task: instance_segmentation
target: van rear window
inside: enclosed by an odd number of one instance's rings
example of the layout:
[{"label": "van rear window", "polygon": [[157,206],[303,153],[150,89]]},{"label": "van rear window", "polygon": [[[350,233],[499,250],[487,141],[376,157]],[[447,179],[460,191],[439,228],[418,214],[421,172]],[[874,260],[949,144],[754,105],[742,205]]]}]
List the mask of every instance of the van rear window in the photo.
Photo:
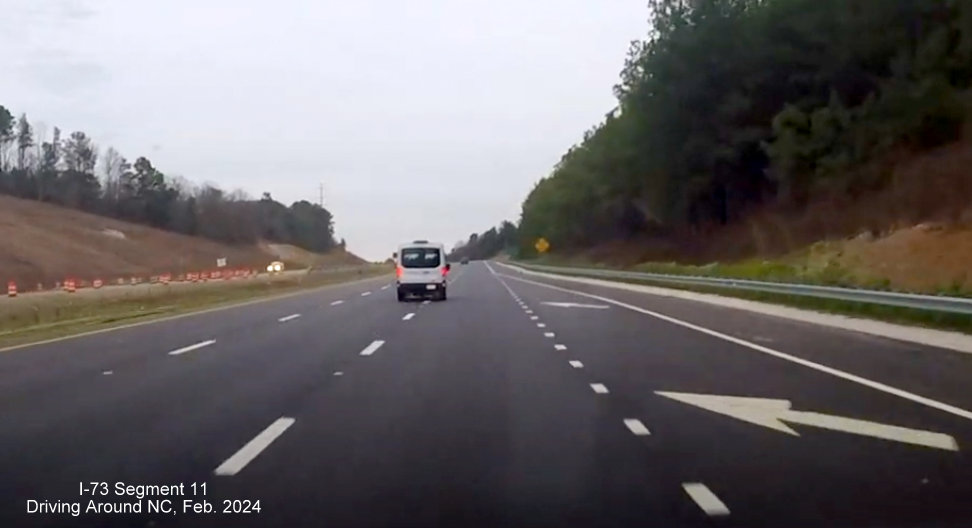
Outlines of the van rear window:
[{"label": "van rear window", "polygon": [[437,248],[406,248],[401,251],[401,263],[404,268],[437,268],[441,262],[440,250]]}]

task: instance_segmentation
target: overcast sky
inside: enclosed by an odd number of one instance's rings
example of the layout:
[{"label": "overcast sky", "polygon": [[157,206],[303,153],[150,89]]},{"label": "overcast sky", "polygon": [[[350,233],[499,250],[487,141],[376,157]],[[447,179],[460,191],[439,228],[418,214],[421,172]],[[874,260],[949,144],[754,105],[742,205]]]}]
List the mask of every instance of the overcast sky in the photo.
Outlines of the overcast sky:
[{"label": "overcast sky", "polygon": [[100,147],[114,146],[131,160],[145,154],[161,171],[259,196],[264,190],[286,204],[299,199],[317,200],[319,182],[325,185],[325,205],[335,216],[337,236],[346,238],[350,250],[370,259],[385,259],[399,241],[426,238],[452,244],[505,219],[518,220],[522,199],[584,132],[615,105],[612,94],[629,42],[647,34],[646,0],[307,0],[254,1],[250,0],[0,0],[0,44],[6,65],[0,75],[0,104],[50,128],[86,131]]}]

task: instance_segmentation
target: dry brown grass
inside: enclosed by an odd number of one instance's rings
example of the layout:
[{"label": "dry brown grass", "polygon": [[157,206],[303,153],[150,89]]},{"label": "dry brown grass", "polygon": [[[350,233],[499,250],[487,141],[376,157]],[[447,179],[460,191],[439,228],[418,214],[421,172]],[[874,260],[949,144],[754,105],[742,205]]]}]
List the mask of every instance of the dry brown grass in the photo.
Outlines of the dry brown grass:
[{"label": "dry brown grass", "polygon": [[[0,281],[16,280],[21,290],[33,290],[39,282],[48,287],[66,278],[107,280],[116,278],[214,269],[217,258],[226,257],[230,267],[264,268],[275,256],[256,246],[232,246],[201,238],[182,235],[39,202],[0,196]],[[104,230],[114,230],[124,234],[124,238],[109,236]]]},{"label": "dry brown grass", "polygon": [[731,225],[708,229],[690,229],[662,236],[647,236],[633,240],[608,242],[566,258],[558,254],[560,262],[592,262],[617,267],[626,267],[645,262],[678,262],[684,264],[728,263],[769,260],[781,262],[798,269],[835,267],[859,284],[922,292],[953,293],[972,291],[972,133],[960,141],[919,155],[901,153],[861,170],[883,175],[887,184],[880,188],[857,196],[839,193],[818,196],[800,211],[783,205],[769,205],[753,211],[743,219]]}]

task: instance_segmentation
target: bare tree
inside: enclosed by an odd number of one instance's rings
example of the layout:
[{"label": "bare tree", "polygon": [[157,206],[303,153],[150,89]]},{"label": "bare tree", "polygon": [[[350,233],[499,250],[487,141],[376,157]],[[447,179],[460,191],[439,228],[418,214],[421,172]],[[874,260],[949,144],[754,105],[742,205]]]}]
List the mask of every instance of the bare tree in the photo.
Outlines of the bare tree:
[{"label": "bare tree", "polygon": [[130,165],[126,159],[113,147],[108,147],[101,159],[101,165],[104,194],[107,200],[112,204],[117,204],[120,198],[121,178],[130,169]]},{"label": "bare tree", "polygon": [[17,166],[22,172],[28,169],[30,149],[34,144],[33,130],[29,122],[25,113],[18,119],[16,134]]}]

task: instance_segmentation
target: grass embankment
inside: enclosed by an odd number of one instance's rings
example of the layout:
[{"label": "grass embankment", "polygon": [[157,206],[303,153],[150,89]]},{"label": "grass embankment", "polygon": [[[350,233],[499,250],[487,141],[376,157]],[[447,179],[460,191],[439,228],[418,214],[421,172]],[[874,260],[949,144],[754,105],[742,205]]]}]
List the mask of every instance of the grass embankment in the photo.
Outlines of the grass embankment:
[{"label": "grass embankment", "polygon": [[[770,303],[823,312],[878,320],[937,329],[958,331],[972,334],[972,316],[867,303],[764,292],[719,287],[677,284],[664,281],[616,279],[616,281],[726,296]],[[764,261],[748,261],[729,265],[688,266],[671,263],[642,264],[626,270],[679,275],[694,275],[759,280],[769,280],[839,286],[860,286],[847,281],[847,272],[835,267],[817,270],[795,268],[789,265]],[[547,258],[541,262],[545,265],[564,265],[564,260]],[[600,269],[611,269],[602,265],[588,265]],[[886,284],[881,283],[877,289],[888,289]],[[580,266],[575,260],[569,265]],[[542,263],[538,260],[526,263]]]},{"label": "grass embankment", "polygon": [[5,299],[0,307],[0,348],[186,313],[272,296],[316,288],[391,273],[385,265],[351,271],[322,274],[304,274],[274,277],[262,276],[253,280],[222,281],[188,285],[146,285],[120,289],[101,295],[91,295],[59,293],[53,294],[24,295],[14,299]]}]

